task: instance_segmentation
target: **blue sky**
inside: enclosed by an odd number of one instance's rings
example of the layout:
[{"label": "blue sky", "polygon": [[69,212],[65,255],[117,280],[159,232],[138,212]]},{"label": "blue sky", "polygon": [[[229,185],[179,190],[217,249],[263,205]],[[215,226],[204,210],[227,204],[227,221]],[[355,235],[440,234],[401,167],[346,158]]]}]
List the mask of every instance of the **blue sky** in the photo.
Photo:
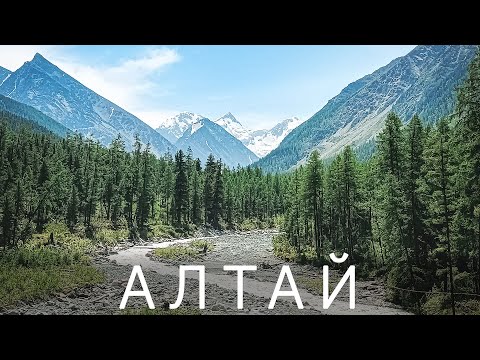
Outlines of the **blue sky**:
[{"label": "blue sky", "polygon": [[162,120],[181,111],[190,111],[215,119],[231,111],[241,123],[252,129],[269,128],[285,118],[296,116],[306,120],[316,112],[350,83],[414,49],[414,45],[322,46],[156,46],[47,46],[35,45],[31,46],[0,46],[0,65],[14,71],[38,51],[49,60],[93,90],[134,114],[152,126],[157,127]]}]

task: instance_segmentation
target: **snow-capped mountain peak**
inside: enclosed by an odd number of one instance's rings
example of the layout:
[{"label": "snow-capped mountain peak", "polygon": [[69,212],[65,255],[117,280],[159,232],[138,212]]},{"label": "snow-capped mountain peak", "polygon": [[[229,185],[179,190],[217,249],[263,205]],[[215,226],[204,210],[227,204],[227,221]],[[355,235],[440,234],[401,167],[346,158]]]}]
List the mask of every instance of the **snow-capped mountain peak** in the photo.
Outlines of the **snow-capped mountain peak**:
[{"label": "snow-capped mountain peak", "polygon": [[269,130],[257,130],[253,131],[245,127],[229,112],[214,122],[223,127],[225,130],[238,139],[248,148],[259,157],[263,157],[278,146],[285,137],[295,128],[303,122],[297,117],[286,119],[279,123]]},{"label": "snow-capped mountain peak", "polygon": [[168,140],[174,144],[184,133],[189,127],[191,125],[195,123],[204,118],[204,116],[190,112],[182,112],[174,116],[163,121],[162,123],[156,130]]},{"label": "snow-capped mountain peak", "polygon": [[279,123],[269,130],[253,132],[251,137],[246,145],[247,147],[260,157],[263,157],[279,146],[279,145],[283,140],[289,133],[303,122],[297,117],[293,117],[284,120]]},{"label": "snow-capped mountain peak", "polygon": [[223,120],[228,122],[229,121],[240,124],[241,126],[241,124],[234,116],[231,112],[229,112],[227,113],[217,120],[218,121],[219,121]]},{"label": "snow-capped mountain peak", "polygon": [[213,122],[224,128],[225,130],[238,139],[243,142],[247,141],[251,135],[251,130],[246,128],[229,112]]},{"label": "snow-capped mountain peak", "polygon": [[[231,112],[227,113],[213,122],[221,127],[234,137],[239,140],[251,151],[259,157],[263,157],[277,147],[286,136],[302,122],[298,117],[289,118],[282,121],[270,129],[262,130],[251,130],[244,126]],[[156,130],[167,139],[174,144],[187,133],[190,136],[204,126],[204,116],[191,112],[182,112],[164,121]]]}]

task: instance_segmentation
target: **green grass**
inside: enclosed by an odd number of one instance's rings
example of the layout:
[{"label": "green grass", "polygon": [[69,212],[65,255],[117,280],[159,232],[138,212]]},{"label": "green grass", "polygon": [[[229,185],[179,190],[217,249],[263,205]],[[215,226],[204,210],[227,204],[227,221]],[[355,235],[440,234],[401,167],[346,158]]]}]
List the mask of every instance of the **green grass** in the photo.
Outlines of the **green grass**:
[{"label": "green grass", "polygon": [[120,315],[199,315],[201,314],[200,310],[196,308],[184,307],[185,308],[180,307],[180,308],[170,310],[168,309],[156,308],[152,310],[148,308],[132,309],[127,309],[120,311]]},{"label": "green grass", "polygon": [[214,246],[212,243],[206,240],[194,240],[189,243],[189,245],[190,247],[198,250],[202,250],[206,248],[207,252],[213,250]]},{"label": "green grass", "polygon": [[[315,277],[299,276],[295,278],[298,287],[303,288],[316,294],[323,294],[323,279],[320,277]],[[329,289],[330,295],[334,288],[335,284],[330,282],[329,285]]]},{"label": "green grass", "polygon": [[45,239],[39,236],[23,246],[0,252],[0,307],[9,307],[14,305],[20,300],[29,302],[38,299],[44,299],[57,292],[67,292],[75,288],[90,284],[96,284],[105,281],[104,275],[92,266],[88,254],[92,246],[90,240],[80,239],[76,242],[69,234],[62,236],[57,236],[56,245],[45,245]]},{"label": "green grass", "polygon": [[214,246],[212,243],[205,240],[194,240],[187,244],[180,244],[171,246],[164,248],[158,248],[153,251],[154,256],[162,259],[175,260],[179,260],[194,259],[199,257],[203,255],[203,251],[205,248],[207,252],[213,250]]},{"label": "green grass", "polygon": [[24,267],[15,267],[0,265],[0,307],[8,307],[14,305],[20,300],[28,302],[38,299],[44,299],[53,294],[59,292],[67,292],[75,288],[90,284],[96,284],[104,281],[104,275],[92,266],[84,264],[75,264],[63,266],[53,266],[48,268],[36,267],[32,268]]}]

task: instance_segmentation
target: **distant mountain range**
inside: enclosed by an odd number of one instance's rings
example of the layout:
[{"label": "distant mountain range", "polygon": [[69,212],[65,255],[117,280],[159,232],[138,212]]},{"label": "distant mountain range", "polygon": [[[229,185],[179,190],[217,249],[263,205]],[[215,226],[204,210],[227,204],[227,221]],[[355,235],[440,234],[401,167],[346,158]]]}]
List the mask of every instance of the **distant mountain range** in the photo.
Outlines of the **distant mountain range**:
[{"label": "distant mountain range", "polygon": [[242,142],[245,146],[255,153],[259,157],[264,157],[278,146],[285,137],[295,128],[303,122],[296,117],[284,120],[280,122],[272,128],[267,130],[251,130],[245,127],[229,112],[229,113],[214,121]]},{"label": "distant mountain range", "polygon": [[257,165],[269,171],[287,170],[305,161],[313,149],[318,149],[323,158],[329,158],[341,151],[346,145],[361,146],[376,136],[383,127],[387,114],[393,110],[407,123],[416,112],[425,123],[432,123],[449,114],[453,111],[455,103],[455,90],[465,77],[468,65],[476,52],[477,46],[469,45],[436,45],[434,46],[418,46],[405,56],[397,58],[387,65],[349,85],[338,95],[332,99],[318,112],[286,136],[277,148],[259,161]]},{"label": "distant mountain range", "polygon": [[140,140],[145,144],[150,143],[153,154],[160,155],[168,151],[175,151],[175,147],[170,142],[149,126],[136,117],[110,101],[97,94],[76,80],[48,61],[41,54],[36,54],[32,61],[27,62],[4,80],[0,86],[0,94],[33,107],[70,129],[98,140],[103,144],[107,146],[120,134],[125,142],[127,150],[131,150],[135,134],[139,135]]},{"label": "distant mountain range", "polygon": [[277,147],[286,136],[298,126],[303,122],[298,117],[293,117],[282,121],[269,130],[262,130],[252,131],[250,137],[246,146],[253,151],[260,157],[264,157]]},{"label": "distant mountain range", "polygon": [[[303,122],[296,117],[284,120],[279,123],[269,130],[251,130],[243,126],[235,117],[232,113],[229,112],[213,122],[219,125],[234,137],[239,140],[258,157],[263,157],[278,146],[283,139],[296,127]],[[204,116],[189,112],[182,112],[166,120],[156,130],[174,144],[183,134],[189,126],[200,119],[205,118]]]},{"label": "distant mountain range", "polygon": [[200,119],[190,124],[178,141],[175,143],[177,147],[185,151],[189,148],[193,151],[193,156],[205,162],[210,153],[221,160],[230,167],[235,167],[239,165],[243,166],[252,164],[259,158],[251,151],[239,140],[230,134],[219,125],[205,118]]}]

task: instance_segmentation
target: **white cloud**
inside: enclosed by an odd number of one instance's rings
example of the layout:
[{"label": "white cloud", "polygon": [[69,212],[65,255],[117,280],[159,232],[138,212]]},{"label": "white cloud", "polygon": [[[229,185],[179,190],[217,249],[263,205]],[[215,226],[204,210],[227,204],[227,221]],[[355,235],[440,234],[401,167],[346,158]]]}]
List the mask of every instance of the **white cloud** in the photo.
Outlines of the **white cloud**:
[{"label": "white cloud", "polygon": [[95,66],[87,65],[71,59],[58,60],[57,65],[69,74],[99,94],[103,96],[129,111],[134,112],[144,108],[144,96],[154,94],[160,96],[168,94],[167,90],[160,87],[157,83],[152,80],[151,76],[157,72],[162,70],[165,66],[179,61],[181,57],[175,50],[167,48],[155,48],[149,50],[140,57],[126,60],[117,65],[112,66],[97,64]]}]

